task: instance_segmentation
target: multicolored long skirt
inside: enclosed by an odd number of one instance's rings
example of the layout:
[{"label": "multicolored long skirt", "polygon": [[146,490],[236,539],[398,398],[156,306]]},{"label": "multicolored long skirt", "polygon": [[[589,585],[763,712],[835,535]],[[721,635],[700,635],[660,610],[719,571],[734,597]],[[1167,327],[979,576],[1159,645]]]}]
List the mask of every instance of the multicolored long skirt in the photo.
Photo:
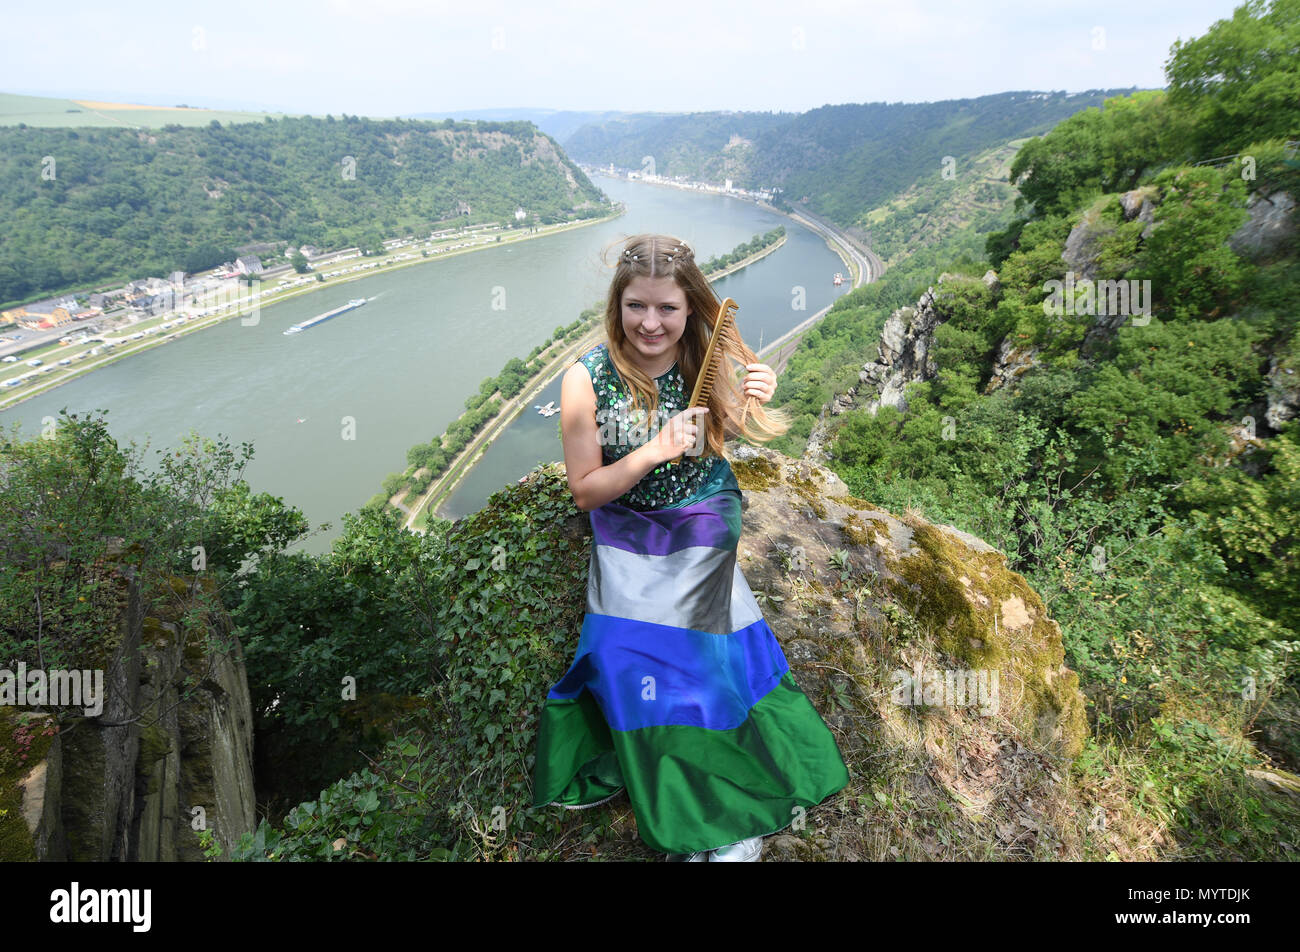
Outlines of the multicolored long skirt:
[{"label": "multicolored long skirt", "polygon": [[553,803],[571,807],[596,804],[626,787],[643,841],[656,850],[676,854],[712,849],[786,828],[805,809],[847,785],[848,773],[831,732],[794,681],[785,657],[735,560],[741,527],[741,498],[737,490],[723,490],[681,507],[641,512],[613,502],[590,512],[593,536],[585,616],[575,659],[565,675],[550,691],[541,716],[534,776],[534,807]]}]

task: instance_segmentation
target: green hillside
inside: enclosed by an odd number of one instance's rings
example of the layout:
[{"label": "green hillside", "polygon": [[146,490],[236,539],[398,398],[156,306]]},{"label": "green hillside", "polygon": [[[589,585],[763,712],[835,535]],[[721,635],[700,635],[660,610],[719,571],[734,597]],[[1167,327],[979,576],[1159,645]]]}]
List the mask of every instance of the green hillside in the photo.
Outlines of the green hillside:
[{"label": "green hillside", "polygon": [[396,120],[267,118],[261,122],[186,128],[173,124],[158,130],[12,127],[0,129],[0,218],[6,225],[0,246],[0,303],[15,303],[56,292],[177,270],[200,271],[232,259],[236,246],[279,240],[328,247],[377,246],[384,237],[432,230],[449,222],[513,221],[520,206],[542,224],[600,215],[603,196],[550,138],[528,123],[438,123]]}]

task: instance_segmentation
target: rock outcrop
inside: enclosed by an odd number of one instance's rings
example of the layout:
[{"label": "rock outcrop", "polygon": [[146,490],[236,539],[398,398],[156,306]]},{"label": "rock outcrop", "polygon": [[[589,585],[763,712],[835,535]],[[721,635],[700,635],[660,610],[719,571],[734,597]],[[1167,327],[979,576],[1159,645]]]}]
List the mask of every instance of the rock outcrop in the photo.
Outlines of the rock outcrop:
[{"label": "rock outcrop", "polygon": [[809,460],[823,460],[824,443],[829,431],[827,416],[838,416],[860,405],[865,405],[873,415],[884,405],[906,410],[904,391],[909,384],[931,378],[936,371],[929,352],[933,342],[933,328],[945,319],[937,307],[935,289],[930,287],[914,306],[896,309],[885,322],[877,348],[878,358],[863,366],[859,373],[859,383],[844,393],[834,396],[810,434],[804,456]]},{"label": "rock outcrop", "polygon": [[[203,860],[195,830],[210,829],[226,855],[255,824],[251,702],[239,642],[224,611],[204,613],[202,627],[183,638],[180,599],[159,592],[145,593],[132,568],[126,565],[108,577],[116,588],[117,619],[90,662],[104,672],[104,703],[99,715],[62,719],[61,729],[53,716],[11,706],[0,707],[0,845],[2,860],[147,861]],[[210,579],[168,578],[174,596],[184,596],[190,585],[201,585],[211,594]],[[9,802],[21,809],[6,813]]]},{"label": "rock outcrop", "polygon": [[[944,306],[945,287],[957,282],[977,280],[963,275],[940,274],[937,287],[930,287],[918,300],[916,305],[899,308],[892,312],[882,329],[875,360],[863,365],[858,375],[859,383],[844,393],[835,395],[823,410],[822,419],[813,427],[804,455],[807,460],[820,461],[824,459],[824,445],[828,432],[827,416],[834,417],[862,406],[874,415],[883,406],[890,406],[906,412],[905,392],[908,385],[933,379],[938,369],[931,355],[936,327],[949,318]],[[1008,380],[1031,367],[1038,351],[1017,348],[1014,343],[1003,342],[1007,350],[999,356],[1007,362],[1001,371]],[[986,287],[996,291],[999,286],[996,273],[990,270],[981,278]],[[996,389],[1003,381],[996,371],[989,389]]]},{"label": "rock outcrop", "polygon": [[1296,202],[1290,194],[1279,190],[1266,195],[1260,192],[1252,193],[1247,203],[1249,217],[1229,239],[1229,246],[1238,254],[1249,257],[1259,257],[1267,255],[1294,236],[1296,227],[1294,216]]},{"label": "rock outcrop", "polygon": [[[851,495],[836,474],[812,462],[744,445],[735,447],[733,465],[745,496],[739,563],[786,655],[798,682],[832,728],[858,785],[930,802],[948,802],[977,826],[988,849],[1015,848],[1046,857],[1074,835],[1078,817],[1061,784],[1067,762],[1080,753],[1089,730],[1076,674],[1065,666],[1061,631],[1029,584],[991,546],[953,527],[931,524],[913,514],[893,515]],[[770,842],[767,859],[937,858],[969,854],[955,844],[870,837],[850,817],[833,821],[815,837],[780,836]],[[981,705],[973,687],[963,698],[951,690],[977,672],[997,699]]]},{"label": "rock outcrop", "polygon": [[904,391],[909,384],[932,378],[937,369],[930,355],[934,328],[946,318],[936,306],[936,294],[932,287],[922,295],[915,307],[904,307],[893,312],[884,325],[878,346],[878,358],[873,362],[865,365],[859,375],[859,381],[875,392],[867,404],[868,411],[875,414],[882,405],[906,410]]}]

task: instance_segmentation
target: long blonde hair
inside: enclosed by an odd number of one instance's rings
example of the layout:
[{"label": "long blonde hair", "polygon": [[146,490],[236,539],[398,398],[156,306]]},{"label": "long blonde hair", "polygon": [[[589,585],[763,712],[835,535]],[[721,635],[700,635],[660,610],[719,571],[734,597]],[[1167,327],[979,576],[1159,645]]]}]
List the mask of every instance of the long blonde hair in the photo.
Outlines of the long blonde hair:
[{"label": "long blonde hair", "polygon": [[[653,380],[628,357],[632,350],[623,327],[621,305],[624,290],[635,277],[670,277],[685,294],[689,313],[678,347],[678,369],[690,394],[701,369],[720,303],[695,261],[693,250],[684,242],[668,235],[640,234],[628,238],[618,254],[606,304],[605,323],[610,360],[630,391],[633,412],[645,408],[648,420],[656,419],[658,392]],[[763,443],[787,432],[790,422],[784,409],[765,410],[756,398],[744,395],[738,385],[747,364],[758,362],[758,357],[741,341],[737,326],[736,343],[723,347],[724,358],[708,401],[705,454],[723,456],[726,420],[746,439]],[[607,265],[610,245],[601,256]]]}]

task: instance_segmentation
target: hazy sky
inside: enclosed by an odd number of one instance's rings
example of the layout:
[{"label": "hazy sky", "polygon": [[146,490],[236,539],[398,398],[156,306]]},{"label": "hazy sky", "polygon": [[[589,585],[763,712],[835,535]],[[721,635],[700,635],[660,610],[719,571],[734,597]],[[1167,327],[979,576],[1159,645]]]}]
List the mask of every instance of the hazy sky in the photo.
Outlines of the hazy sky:
[{"label": "hazy sky", "polygon": [[1017,89],[1058,90],[1164,85],[1163,67],[1173,40],[1196,37],[1241,4],[1232,0],[1064,0],[951,0],[876,2],[845,0],[691,0],[492,2],[488,0],[227,0],[217,3],[70,0],[54,7],[6,0],[0,35],[0,91],[145,103],[381,116],[498,107],[688,111],[725,109],[801,111],[831,103],[962,98]]}]

